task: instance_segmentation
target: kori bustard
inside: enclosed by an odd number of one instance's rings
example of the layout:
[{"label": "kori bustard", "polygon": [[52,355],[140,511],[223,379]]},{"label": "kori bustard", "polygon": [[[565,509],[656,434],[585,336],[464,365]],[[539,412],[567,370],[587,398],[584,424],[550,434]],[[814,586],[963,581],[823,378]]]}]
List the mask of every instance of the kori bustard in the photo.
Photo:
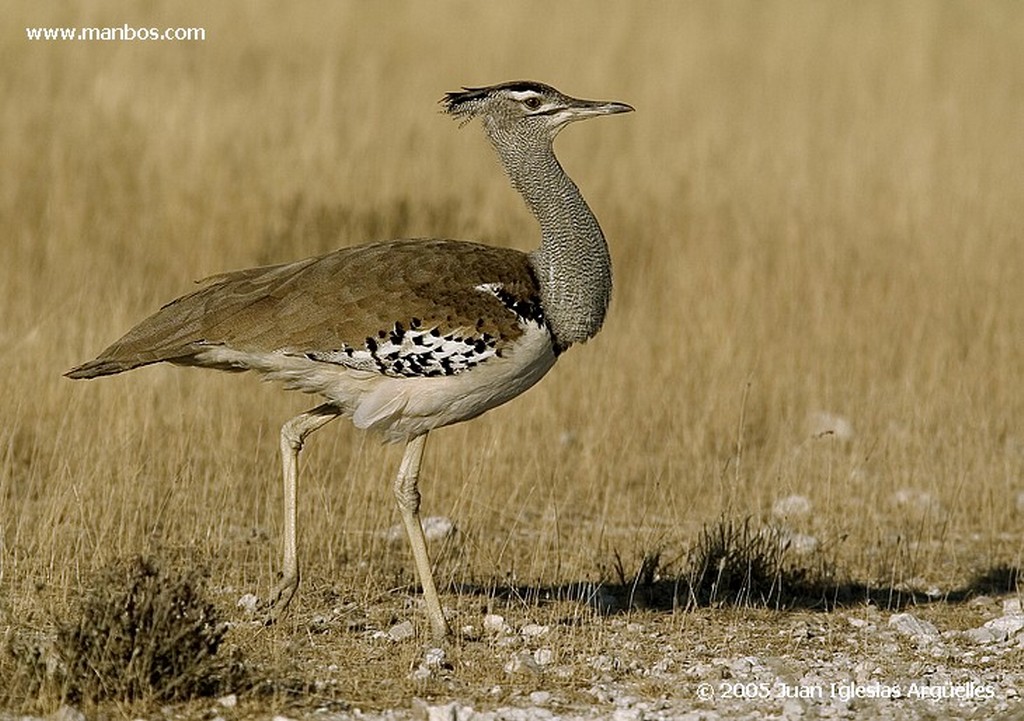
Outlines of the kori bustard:
[{"label": "kori bustard", "polygon": [[536,383],[566,349],[595,335],[602,326],[612,291],[611,265],[606,242],[597,219],[552,152],[553,139],[569,122],[634,110],[627,104],[576,99],[538,82],[512,82],[448,93],[441,101],[446,112],[464,123],[479,117],[512,184],[540,223],[541,246],[531,253],[454,240],[398,240],[350,247],[325,255],[286,264],[230,272],[208,278],[200,288],[165,305],[93,359],[66,372],[73,379],[111,375],[159,361],[231,371],[253,370],[290,388],[321,395],[326,402],[286,422],[281,429],[285,510],[282,579],[268,602],[272,619],[287,607],[300,583],[296,547],[296,491],[298,456],[307,436],[339,416],[349,417],[357,427],[381,432],[389,441],[406,443],[394,486],[434,636],[450,633],[435,586],[419,514],[418,475],[427,435],[433,429],[471,419],[515,397]]}]

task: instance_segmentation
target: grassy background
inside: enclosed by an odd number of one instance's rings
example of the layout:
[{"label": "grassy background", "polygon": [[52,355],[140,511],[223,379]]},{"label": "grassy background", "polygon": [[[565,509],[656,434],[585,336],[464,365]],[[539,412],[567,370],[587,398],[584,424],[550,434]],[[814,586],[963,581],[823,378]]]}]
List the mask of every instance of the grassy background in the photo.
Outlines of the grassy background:
[{"label": "grassy background", "polygon": [[[587,346],[571,350],[537,389],[477,421],[433,434],[423,470],[424,512],[454,518],[462,532],[440,561],[444,580],[484,586],[555,584],[605,579],[616,550],[631,564],[654,549],[676,558],[720,513],[766,517],[775,499],[798,492],[816,507],[797,529],[818,536],[844,571],[866,583],[955,587],[977,570],[1021,562],[1019,493],[1024,489],[1024,216],[1020,211],[1024,157],[1024,15],[1015,3],[522,3],[500,8],[474,3],[330,3],[275,7],[174,1],[126,6],[87,2],[47,9],[26,3],[3,14],[0,89],[0,604],[22,617],[62,602],[112,558],[137,551],[184,548],[207,559],[226,593],[265,592],[273,585],[281,527],[277,433],[281,422],[316,402],[242,377],[157,366],[105,381],[73,383],[60,377],[203,275],[401,235],[468,238],[528,249],[538,242],[534,223],[504,179],[478,127],[459,129],[434,104],[445,90],[518,78],[542,79],[574,95],[630,102],[638,113],[570,128],[558,142],[559,155],[604,224],[615,264],[616,294],[604,332]],[[413,581],[406,547],[386,539],[398,518],[389,487],[401,453],[338,423],[314,436],[305,452],[299,507],[304,584],[299,609],[315,613],[330,591],[369,607]],[[46,43],[25,41],[23,26],[121,26],[205,26],[205,43]],[[806,418],[822,410],[850,420],[853,438],[813,437]],[[448,595],[445,600],[459,614],[476,613],[479,597]],[[902,488],[920,494],[901,505],[893,497]],[[270,644],[287,644],[287,627]]]}]

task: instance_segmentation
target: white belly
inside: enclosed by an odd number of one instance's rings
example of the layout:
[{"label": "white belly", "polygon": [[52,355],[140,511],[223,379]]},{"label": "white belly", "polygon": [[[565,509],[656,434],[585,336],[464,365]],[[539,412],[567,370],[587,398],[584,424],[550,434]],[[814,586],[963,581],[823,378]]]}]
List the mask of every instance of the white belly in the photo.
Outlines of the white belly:
[{"label": "white belly", "polygon": [[540,380],[554,364],[556,359],[549,332],[535,324],[528,324],[517,342],[501,355],[455,375],[432,377],[392,377],[278,352],[254,354],[219,346],[212,347],[195,359],[201,364],[223,364],[255,370],[267,380],[280,381],[288,388],[321,395],[337,405],[360,428],[379,431],[390,441],[398,441],[421,435],[433,429],[471,419],[519,395]]}]

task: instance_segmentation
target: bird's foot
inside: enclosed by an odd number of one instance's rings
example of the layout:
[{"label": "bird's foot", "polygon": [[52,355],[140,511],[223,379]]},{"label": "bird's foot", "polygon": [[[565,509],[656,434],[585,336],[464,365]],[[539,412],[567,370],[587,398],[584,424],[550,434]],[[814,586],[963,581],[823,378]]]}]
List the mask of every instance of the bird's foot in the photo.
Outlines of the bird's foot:
[{"label": "bird's foot", "polygon": [[426,614],[429,622],[431,639],[436,643],[451,640],[453,637],[453,632],[441,608],[439,603],[433,604],[428,601],[426,604]]},{"label": "bird's foot", "polygon": [[264,624],[270,626],[282,618],[296,593],[300,579],[296,576],[283,578],[264,605],[263,610],[266,615]]}]

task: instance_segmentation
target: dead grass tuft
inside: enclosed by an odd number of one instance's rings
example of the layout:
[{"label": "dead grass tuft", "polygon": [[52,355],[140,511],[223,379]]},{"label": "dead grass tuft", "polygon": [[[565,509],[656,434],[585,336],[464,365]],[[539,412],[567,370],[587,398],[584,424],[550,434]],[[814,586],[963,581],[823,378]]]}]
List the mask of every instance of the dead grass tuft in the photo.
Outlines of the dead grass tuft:
[{"label": "dead grass tuft", "polygon": [[8,655],[13,659],[23,691],[39,699],[56,697],[67,702],[138,701],[170,701],[210,695],[240,680],[240,663],[219,653],[227,629],[214,606],[206,599],[203,572],[168,569],[156,560],[137,557],[116,563],[99,573],[71,619],[57,622],[53,645],[28,642],[15,636],[8,639]]},{"label": "dead grass tuft", "polygon": [[704,526],[690,554],[690,566],[688,576],[691,602],[699,606],[760,606],[774,608],[788,605],[789,600],[806,595],[807,589],[821,585],[813,582],[821,573],[792,562],[789,556],[789,543],[773,528],[755,528],[749,518],[739,521],[721,516],[714,524]]}]

